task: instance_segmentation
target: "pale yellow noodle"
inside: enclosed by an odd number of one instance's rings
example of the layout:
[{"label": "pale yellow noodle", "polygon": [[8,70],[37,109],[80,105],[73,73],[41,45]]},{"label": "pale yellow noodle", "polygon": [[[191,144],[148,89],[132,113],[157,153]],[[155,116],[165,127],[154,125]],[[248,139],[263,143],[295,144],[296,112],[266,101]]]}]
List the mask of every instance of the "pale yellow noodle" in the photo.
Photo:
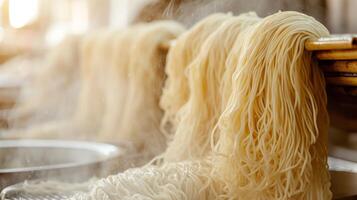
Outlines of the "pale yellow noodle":
[{"label": "pale yellow noodle", "polygon": [[171,47],[169,52],[165,70],[167,77],[160,102],[160,105],[163,109],[165,113],[162,122],[162,130],[168,134],[172,133],[176,130],[177,124],[180,120],[176,114],[183,104],[188,100],[189,92],[186,73],[186,68],[193,60],[199,52],[203,43],[211,33],[215,31],[222,23],[231,16],[228,14],[215,14],[206,18],[197,24],[189,31],[180,36]]},{"label": "pale yellow noodle", "polygon": [[220,86],[225,77],[224,76],[227,68],[226,63],[227,57],[241,31],[247,27],[257,22],[259,19],[253,12],[235,17],[231,17],[225,20],[217,30],[211,33],[206,39],[202,45],[201,51],[197,55],[195,59],[187,66],[188,84],[190,94],[186,103],[181,108],[178,113],[181,119],[178,124],[174,137],[164,155],[166,161],[177,161],[189,159],[195,159],[205,157],[212,151],[210,144],[211,134],[220,115],[223,106],[221,101],[222,95]]},{"label": "pale yellow noodle", "polygon": [[[162,45],[168,43],[182,33],[184,29],[180,24],[170,21],[159,21],[148,24],[143,24],[140,31],[132,42],[132,47],[129,51],[129,59],[128,63],[127,80],[125,84],[127,90],[125,93],[125,102],[121,105],[123,108],[117,118],[111,119],[111,123],[113,127],[111,135],[117,140],[130,140],[139,144],[140,149],[144,149],[151,152],[155,155],[164,151],[166,144],[166,137],[160,132],[160,123],[163,113],[159,106],[159,102],[162,91],[163,83],[165,79],[165,63],[167,50],[162,48]],[[113,112],[111,105],[109,112]]]},{"label": "pale yellow noodle", "polygon": [[[84,54],[91,59],[83,69],[86,78],[91,81],[81,100],[85,101],[80,109],[83,115],[83,125],[93,121],[99,124],[90,124],[86,127],[103,128],[101,134],[105,138],[126,139],[136,141],[151,152],[159,153],[165,145],[165,137],[159,128],[160,118],[165,133],[175,133],[166,152],[162,156],[158,166],[148,165],[141,168],[135,168],[101,180],[92,185],[90,192],[79,194],[72,199],[146,199],[194,199],[284,200],[288,199],[321,200],[331,199],[329,174],[327,164],[327,131],[329,124],[324,78],[310,52],[305,51],[304,45],[307,40],[329,35],[327,29],[313,18],[297,12],[280,12],[262,19],[251,13],[235,17],[223,14],[209,16],[177,39],[169,51],[166,63],[166,71],[167,77],[160,104],[164,111],[164,116],[158,105],[164,78],[164,62],[166,54],[159,47],[175,38],[183,31],[182,27],[172,22],[160,22],[144,25],[135,30],[135,37],[131,37],[130,30],[116,40],[126,40],[122,44],[128,46],[128,52],[110,44],[114,35],[107,33],[86,44]],[[111,91],[126,90],[124,100],[116,94],[111,97]],[[118,52],[128,60],[115,61]],[[86,99],[94,96],[92,92],[105,99]],[[104,114],[114,108],[119,112],[114,114]],[[103,73],[103,64],[111,69]],[[112,87],[109,83],[126,85]],[[116,99],[124,105],[114,105]],[[106,75],[97,78],[96,74]],[[117,71],[118,75],[109,75]]]},{"label": "pale yellow noodle", "polygon": [[112,42],[113,46],[112,49],[113,53],[111,55],[112,62],[107,70],[107,74],[106,81],[107,87],[103,88],[105,95],[104,94],[105,102],[105,114],[103,115],[103,119],[100,130],[99,137],[103,139],[103,140],[114,139],[116,135],[118,135],[119,130],[119,126],[123,113],[127,97],[129,77],[128,76],[129,70],[129,66],[131,51],[133,47],[133,43],[142,31],[144,25],[136,25],[136,26],[123,30],[119,33],[115,37]]},{"label": "pale yellow noodle", "polygon": [[216,145],[216,151],[217,155],[213,163],[216,177],[225,183],[223,196],[230,199],[331,199],[329,176],[327,164],[327,143],[326,138],[329,122],[326,107],[326,98],[323,75],[311,57],[311,53],[304,50],[305,41],[328,35],[327,29],[313,18],[296,12],[280,12],[267,17],[244,33],[241,46],[235,54],[239,56],[235,63],[236,69],[232,76],[232,90],[226,107],[220,118],[219,125],[219,139]]},{"label": "pale yellow noodle", "polygon": [[[225,21],[212,36],[207,37],[201,47],[207,47],[210,40],[215,48],[202,48],[196,58],[188,68],[189,75],[188,84],[190,90],[188,101],[176,115],[180,114],[178,125],[185,123],[192,137],[176,137],[170,144],[167,158],[158,168],[148,165],[142,168],[127,171],[103,180],[96,185],[89,194],[84,194],[85,199],[240,199],[244,200],[257,199],[309,199],[331,199],[330,184],[327,163],[327,140],[328,116],[326,108],[326,98],[323,75],[311,57],[311,53],[304,50],[304,41],[329,35],[325,27],[312,18],[296,12],[281,12],[260,20],[255,15],[242,20],[247,26],[236,33],[222,30],[229,27],[230,19]],[[235,35],[237,39],[230,44],[215,44],[214,34],[229,39]],[[214,56],[221,55],[227,62],[219,61],[217,69],[210,65]],[[203,112],[204,118],[198,112],[194,119],[185,108],[188,104],[193,111]],[[193,172],[183,180],[179,178],[183,172]],[[165,174],[173,168],[176,175]],[[169,149],[175,149],[178,153],[176,157]],[[216,111],[219,117],[217,129],[214,124],[217,120]],[[198,190],[200,196],[192,196]],[[212,146],[205,145],[209,139]],[[178,163],[170,162],[173,160],[182,160]],[[197,109],[201,104],[204,109]],[[180,147],[186,150],[179,151]],[[195,161],[188,162],[184,159]],[[211,119],[213,124],[208,123]],[[180,167],[184,164],[185,168]]]}]

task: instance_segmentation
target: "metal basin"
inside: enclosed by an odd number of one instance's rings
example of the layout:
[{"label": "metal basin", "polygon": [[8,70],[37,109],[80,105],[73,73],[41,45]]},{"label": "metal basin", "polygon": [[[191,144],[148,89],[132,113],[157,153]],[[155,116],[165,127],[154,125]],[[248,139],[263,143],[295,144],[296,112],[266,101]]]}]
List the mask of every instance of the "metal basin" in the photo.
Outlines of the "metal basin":
[{"label": "metal basin", "polygon": [[357,199],[357,163],[340,159],[336,158],[330,157],[329,162],[331,177],[332,186],[331,189],[334,195],[334,198],[343,200],[344,199]]},{"label": "metal basin", "polygon": [[333,192],[334,198],[334,199],[339,200],[348,200],[357,199],[357,173],[338,171],[331,171],[331,178],[332,186],[331,188]]},{"label": "metal basin", "polygon": [[124,154],[124,149],[113,145],[99,143],[75,141],[47,140],[2,140],[0,143],[0,189],[13,184],[21,182],[25,180],[55,178],[60,180],[73,181],[79,181],[88,179],[89,177],[96,176],[100,177],[108,175],[119,168],[118,163],[114,162]]}]

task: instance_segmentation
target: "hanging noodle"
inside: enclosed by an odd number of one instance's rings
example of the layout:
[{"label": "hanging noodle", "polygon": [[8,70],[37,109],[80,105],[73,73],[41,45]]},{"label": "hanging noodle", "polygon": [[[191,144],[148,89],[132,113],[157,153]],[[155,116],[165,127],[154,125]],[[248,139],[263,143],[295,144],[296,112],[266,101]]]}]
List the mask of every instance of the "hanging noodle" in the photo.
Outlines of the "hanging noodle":
[{"label": "hanging noodle", "polygon": [[113,52],[112,57],[113,55],[111,66],[107,69],[106,80],[106,84],[110,87],[105,87],[103,88],[105,103],[105,113],[103,117],[99,135],[100,138],[110,138],[114,139],[115,133],[120,131],[118,125],[121,120],[122,114],[124,110],[124,105],[126,102],[126,98],[128,90],[128,85],[129,79],[128,75],[129,71],[130,54],[134,44],[133,44],[141,31],[142,33],[143,26],[137,25],[121,32],[116,37],[113,42],[114,46]]},{"label": "hanging noodle", "polygon": [[[188,159],[202,158],[208,155],[211,151],[210,140],[213,129],[221,112],[222,107],[221,103],[220,84],[226,69],[225,64],[227,56],[241,30],[252,24],[257,22],[259,18],[254,14],[249,13],[236,17],[231,17],[223,22],[221,26],[208,37],[202,45],[202,50],[187,68],[188,74],[188,82],[190,94],[187,103],[179,110],[180,120],[172,142],[169,146],[165,153],[165,161],[176,161]],[[213,18],[207,18],[212,20]]]},{"label": "hanging noodle", "polygon": [[[65,106],[74,105],[70,108],[74,111],[68,116],[60,120],[53,120],[43,123],[28,126],[23,129],[15,130],[10,129],[8,136],[10,137],[25,138],[47,138],[56,139],[63,138],[67,139],[88,138],[95,139],[95,135],[98,131],[103,113],[103,98],[97,98],[103,96],[103,88],[105,88],[105,82],[106,68],[111,58],[111,39],[115,36],[115,32],[111,31],[98,31],[98,32],[85,36],[79,45],[80,85],[79,96],[71,102],[66,101],[68,97],[65,93],[62,92],[63,88],[59,87],[55,91],[62,101],[58,100],[58,104]],[[49,66],[48,71],[53,73],[57,71],[60,66],[59,65]],[[40,84],[33,88],[42,89],[44,84]],[[62,109],[57,105],[53,105],[53,109]],[[56,75],[54,74],[48,77],[56,77]],[[66,76],[68,74],[62,74],[62,76]],[[50,94],[46,93],[44,94],[48,96]],[[69,48],[68,45],[63,47]],[[59,59],[57,62],[61,62]],[[76,77],[78,78],[78,73]]]},{"label": "hanging noodle", "polygon": [[[118,120],[120,126],[116,131],[120,133],[116,138],[121,139],[128,139],[139,142],[143,145],[140,149],[150,150],[155,155],[163,152],[166,147],[166,137],[160,132],[160,122],[163,115],[163,112],[159,106],[159,102],[165,77],[164,69],[167,51],[162,49],[162,45],[168,43],[182,33],[184,29],[181,25],[171,21],[161,21],[149,24],[144,27],[140,34],[136,37],[130,52],[130,56],[128,76],[128,90],[122,114]],[[116,125],[115,120],[112,124]]]},{"label": "hanging noodle", "polygon": [[327,164],[327,145],[328,114],[326,108],[326,98],[323,76],[318,67],[312,60],[311,53],[304,51],[304,44],[307,40],[329,35],[327,29],[313,18],[296,12],[280,12],[265,18],[245,33],[239,51],[231,53],[240,56],[235,64],[237,67],[233,75],[232,90],[228,103],[220,119],[219,126],[219,139],[216,145],[217,158],[213,164],[217,177],[227,184],[223,192],[231,199],[331,199],[330,185]]},{"label": "hanging noodle", "polygon": [[99,130],[101,125],[102,119],[105,113],[105,88],[108,87],[112,88],[112,85],[106,84],[111,82],[111,80],[107,73],[111,67],[113,57],[112,52],[113,43],[112,42],[116,34],[121,34],[113,31],[100,31],[87,37],[85,42],[83,43],[82,52],[81,78],[82,82],[81,89],[77,104],[78,105],[75,112],[73,122],[69,124],[77,129],[78,132],[88,134],[84,137],[94,137]]},{"label": "hanging noodle", "polygon": [[[155,155],[162,152],[166,146],[166,138],[160,131],[160,123],[163,113],[159,106],[159,102],[165,77],[164,68],[167,50],[163,50],[162,45],[169,43],[185,30],[180,24],[170,21],[161,21],[148,24],[140,24],[120,31],[99,31],[85,37],[82,42],[80,59],[81,63],[81,86],[76,108],[73,115],[62,121],[55,121],[30,128],[19,135],[19,137],[44,138],[80,138],[118,142],[129,140],[137,144],[141,150],[151,148],[150,152]],[[51,68],[52,72],[58,68]]]},{"label": "hanging noodle", "polygon": [[[42,62],[32,62],[29,66],[25,66],[24,71],[31,69],[33,72],[21,88],[19,96],[16,100],[16,104],[7,118],[11,128],[21,128],[31,126],[53,120],[59,120],[67,117],[72,114],[73,106],[69,104],[66,105],[60,101],[61,97],[65,95],[68,101],[74,100],[76,97],[76,93],[78,90],[78,80],[79,46],[81,40],[80,36],[67,36],[63,41],[46,56]],[[32,65],[40,65],[36,67]]]},{"label": "hanging noodle", "polygon": [[197,55],[199,53],[202,44],[211,33],[219,27],[224,20],[228,19],[230,15],[222,14],[215,14],[208,17],[197,24],[188,32],[179,37],[175,43],[171,48],[169,52],[165,70],[168,77],[166,81],[163,93],[160,102],[160,104],[164,111],[164,117],[162,121],[162,130],[167,133],[172,133],[176,130],[177,124],[180,120],[178,119],[176,114],[183,104],[187,101],[189,94],[187,79],[185,71],[187,67]]},{"label": "hanging noodle", "polygon": [[[327,29],[313,18],[296,12],[280,12],[260,20],[254,15],[244,15],[234,19],[226,18],[214,33],[201,33],[205,36],[195,49],[198,49],[192,59],[177,69],[177,80],[188,83],[182,87],[173,86],[174,72],[167,69],[169,77],[163,96],[163,103],[167,116],[163,123],[172,123],[177,132],[166,153],[166,160],[159,166],[147,166],[130,170],[97,182],[89,193],[79,194],[73,199],[240,199],[245,200],[274,199],[295,199],[320,200],[331,199],[330,184],[327,163],[327,131],[329,123],[326,107],[326,98],[323,75],[309,53],[304,50],[304,44],[307,40],[329,35]],[[172,48],[167,64],[182,61],[171,55],[176,51],[186,52],[180,43],[194,28],[178,39],[178,43]],[[177,89],[178,101],[170,101],[170,87]],[[184,70],[188,68],[188,79],[185,80]],[[170,161],[181,160],[178,164]],[[168,106],[174,102],[176,107]],[[174,150],[179,151],[176,158]],[[217,43],[220,37],[222,44]],[[188,131],[183,131],[186,126]]]}]

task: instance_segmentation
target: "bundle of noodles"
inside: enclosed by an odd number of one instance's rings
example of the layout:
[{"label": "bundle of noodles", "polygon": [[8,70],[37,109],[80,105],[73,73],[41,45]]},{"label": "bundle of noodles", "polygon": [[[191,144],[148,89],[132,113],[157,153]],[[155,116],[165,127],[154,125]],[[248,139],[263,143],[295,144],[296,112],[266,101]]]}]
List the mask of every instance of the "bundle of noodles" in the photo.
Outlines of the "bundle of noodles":
[{"label": "bundle of noodles", "polygon": [[312,61],[311,53],[304,50],[304,44],[307,40],[329,35],[327,29],[313,18],[296,12],[280,12],[265,18],[245,32],[240,44],[237,52],[232,51],[230,56],[239,56],[235,63],[230,63],[237,66],[232,78],[232,90],[226,107],[219,120],[219,138],[215,146],[217,154],[212,165],[215,169],[216,177],[225,183],[224,192],[225,196],[234,199],[331,199],[329,176],[327,165],[327,131],[329,123],[326,107],[326,97],[323,76],[315,62]]},{"label": "bundle of noodles", "polygon": [[[132,42],[128,57],[129,57],[128,63],[126,87],[125,99],[122,103],[122,109],[113,109],[111,103],[107,105],[107,113],[109,116],[105,117],[104,126],[101,130],[102,132],[101,136],[106,134],[110,138],[122,140],[129,140],[138,144],[140,149],[148,150],[155,155],[162,152],[166,146],[166,139],[160,130],[160,123],[163,113],[159,106],[159,102],[165,77],[164,69],[167,51],[162,49],[162,45],[170,42],[183,32],[183,27],[177,23],[170,21],[160,21],[149,24],[141,24],[128,29],[128,34],[133,35],[133,32],[137,32],[135,38]],[[129,47],[124,43],[122,50],[123,51]],[[116,99],[112,99],[112,105],[117,104]],[[114,89],[107,90],[108,93],[112,93]]]},{"label": "bundle of noodles", "polygon": [[[22,87],[19,96],[16,101],[16,104],[9,114],[8,119],[10,123],[10,128],[18,128],[30,126],[42,123],[51,120],[57,120],[70,116],[74,106],[69,103],[76,98],[76,93],[78,89],[78,78],[79,50],[80,36],[68,36],[55,48],[48,54],[42,62],[34,62],[33,65],[41,65],[36,67],[32,66],[26,66],[32,70],[33,70],[28,79]],[[62,96],[66,96],[66,102],[61,102]],[[22,69],[26,71],[30,69]]]},{"label": "bundle of noodles", "polygon": [[[190,96],[187,103],[180,109],[181,120],[178,124],[178,129],[173,140],[165,154],[164,164],[160,166],[156,167],[150,165],[140,168],[129,170],[121,174],[104,179],[94,185],[91,193],[77,196],[78,199],[129,199],[133,198],[142,199],[213,199],[217,196],[214,184],[210,177],[210,163],[204,160],[198,160],[206,157],[209,153],[209,146],[210,136],[207,132],[212,131],[214,123],[217,121],[221,108],[219,87],[223,74],[226,70],[224,66],[226,58],[241,30],[251,25],[257,21],[258,17],[254,14],[247,14],[237,17],[233,17],[229,15],[218,14],[209,17],[197,25],[203,31],[209,31],[197,33],[197,27],[195,27],[187,34],[180,37],[171,51],[180,52],[175,48],[182,48],[182,43],[188,43],[191,38],[194,42],[196,37],[204,35],[207,37],[201,38],[202,42],[197,44],[197,55],[192,57],[191,61],[187,64],[188,80],[182,73],[182,81],[188,81],[187,89],[183,90],[190,90]],[[181,161],[187,159],[195,160],[181,163],[170,163],[173,161]],[[218,22],[220,18],[220,24],[216,24],[217,28],[213,31],[212,22]],[[168,63],[175,64],[174,60],[168,60]],[[212,126],[207,125],[207,121],[212,121]],[[170,51],[168,55],[174,55]],[[187,175],[184,179],[182,174]],[[199,46],[203,47],[199,51]],[[181,38],[187,38],[188,41]],[[190,35],[189,39],[186,35]]]},{"label": "bundle of noodles", "polygon": [[[10,129],[7,137],[32,138],[61,138],[70,139],[82,137],[86,131],[85,137],[92,137],[97,129],[102,112],[102,99],[94,96],[96,95],[100,96],[103,95],[101,88],[104,84],[103,77],[99,75],[104,73],[103,67],[109,59],[107,55],[110,51],[109,46],[110,42],[109,40],[113,35],[113,33],[109,31],[103,31],[85,36],[78,45],[78,51],[80,69],[76,77],[79,78],[79,93],[75,99],[69,99],[64,92],[62,93],[63,88],[57,88],[53,91],[54,95],[60,95],[56,99],[58,104],[54,105],[50,113],[52,113],[63,109],[60,105],[67,106],[73,110],[71,114],[61,119],[54,119],[46,122],[35,124],[31,124],[18,130]],[[58,75],[55,73],[47,74],[43,77],[49,80],[53,79]],[[51,98],[45,97],[44,103],[49,102]],[[52,68],[48,70],[53,73],[56,68]],[[74,55],[72,51],[67,51],[70,55]],[[38,84],[45,84],[41,79]],[[67,102],[67,100],[72,100],[72,102]],[[32,103],[31,98],[28,102]],[[64,54],[60,50],[59,53]],[[37,109],[41,109],[40,105]],[[91,119],[91,123],[85,123],[90,121]]]},{"label": "bundle of noodles", "polygon": [[164,111],[164,116],[162,122],[162,130],[166,133],[172,133],[176,130],[177,124],[180,120],[177,114],[178,110],[185,104],[188,99],[189,93],[186,72],[185,73],[186,68],[198,54],[201,49],[202,44],[212,32],[218,28],[224,20],[228,19],[230,15],[222,14],[215,14],[208,17],[197,24],[189,31],[185,33],[177,39],[174,45],[172,45],[168,55],[165,71],[168,79],[165,82],[164,90],[160,101],[160,105]]},{"label": "bundle of noodles", "polygon": [[138,146],[141,150],[145,149],[150,154],[156,155],[164,150],[166,146],[166,139],[160,130],[160,123],[163,113],[159,106],[159,102],[165,77],[164,73],[167,50],[163,50],[162,46],[169,43],[185,30],[180,24],[172,21],[159,21],[153,23],[136,25],[120,31],[103,31],[92,34],[83,39],[81,50],[81,88],[75,112],[72,117],[62,121],[54,121],[31,129],[26,137],[65,138],[81,138],[117,142],[129,140]]},{"label": "bundle of noodles", "polygon": [[206,183],[211,181],[208,176],[201,176],[201,174],[209,174],[209,168],[205,162],[183,162],[179,163],[169,163],[159,167],[157,166],[147,166],[144,168],[138,168],[130,169],[120,174],[108,177],[97,182],[91,186],[91,191],[87,193],[78,193],[70,199],[75,200],[116,200],[120,199],[127,200],[131,199],[144,200],[181,200],[185,199],[189,200],[206,199],[215,199],[214,193],[207,192],[202,192],[201,189],[206,187]]},{"label": "bundle of noodles", "polygon": [[[173,140],[166,151],[164,157],[166,161],[176,161],[206,157],[211,151],[210,140],[216,123],[224,106],[221,101],[222,97],[221,87],[221,83],[225,78],[230,79],[230,77],[223,77],[228,67],[234,67],[225,65],[228,53],[230,52],[240,32],[249,26],[257,22],[259,18],[253,13],[249,13],[234,17],[230,17],[221,23],[221,25],[206,38],[202,45],[201,50],[187,68],[188,76],[188,85],[190,94],[185,105],[183,105],[179,112],[180,119]],[[210,16],[207,21],[215,20],[218,16]]]},{"label": "bundle of noodles", "polygon": [[[100,129],[103,116],[105,115],[105,104],[108,97],[106,94],[107,87],[112,88],[118,84],[112,84],[116,79],[118,77],[109,76],[112,68],[117,68],[114,64],[113,46],[113,42],[116,36],[122,34],[119,32],[107,30],[102,30],[87,36],[84,40],[81,51],[81,89],[77,103],[77,107],[73,118],[69,124],[69,128],[81,133],[86,133],[81,137],[90,138],[95,138]],[[118,92],[112,92],[114,96]],[[118,99],[119,103],[120,99]]]},{"label": "bundle of noodles", "polygon": [[[80,121],[80,126],[86,127],[97,132],[96,136],[103,140],[129,140],[142,144],[144,140],[147,146],[151,146],[163,150],[162,145],[166,143],[159,130],[159,123],[162,117],[162,111],[158,106],[164,78],[164,64],[166,52],[161,49],[162,45],[168,43],[184,31],[183,27],[175,22],[167,21],[161,21],[149,24],[139,24],[128,28],[119,32],[113,40],[107,40],[107,45],[112,44],[111,48],[95,48],[98,52],[98,58],[109,60],[108,67],[104,70],[100,67],[87,69],[89,64],[84,66],[83,76],[90,80],[84,82],[83,91],[83,96],[79,101],[79,109],[75,120]],[[102,95],[103,99],[97,99],[91,98],[93,94],[93,88],[98,88]],[[87,50],[88,57],[92,57],[90,43]],[[106,63],[102,62],[89,61],[93,63]],[[98,121],[98,126],[92,123]],[[99,76],[102,80],[97,80]]]},{"label": "bundle of noodles", "polygon": [[[133,49],[134,43],[139,34],[144,27],[140,25],[137,25],[126,30],[122,30],[116,37],[113,42],[114,46],[112,50],[113,51],[112,56],[113,56],[111,66],[107,69],[106,80],[106,84],[110,87],[103,87],[105,106],[105,112],[102,118],[102,122],[99,135],[103,139],[112,137],[113,140],[116,132],[120,133],[119,132],[121,117],[124,110],[124,104],[125,106],[128,90],[128,86],[129,78],[128,74],[130,65],[129,64],[131,56],[131,50]],[[88,91],[90,91],[90,87],[88,87]],[[83,108],[84,111],[87,108]]]},{"label": "bundle of noodles", "polygon": [[[328,35],[326,28],[312,18],[296,12],[281,12],[260,20],[254,15],[241,16],[240,29],[236,33],[236,39],[228,52],[225,45],[214,45],[216,39],[206,38],[207,41],[212,41],[212,46],[203,41],[202,47],[216,47],[215,54],[226,58],[226,62],[218,62],[223,69],[213,69],[210,64],[211,60],[203,52],[212,49],[202,48],[189,70],[188,84],[190,91],[188,101],[176,115],[181,114],[178,119],[183,123],[186,117],[193,119],[186,109],[192,108],[196,99],[203,104],[203,116],[192,122],[199,124],[207,123],[207,127],[187,124],[189,130],[196,130],[198,134],[188,131],[181,136],[175,137],[168,149],[189,148],[185,145],[192,145],[188,151],[180,151],[176,159],[173,152],[166,152],[167,158],[161,166],[155,167],[149,165],[122,173],[102,180],[95,184],[90,193],[78,195],[74,199],[248,199],[331,199],[330,185],[327,164],[326,136],[328,125],[328,117],[326,109],[326,95],[324,89],[324,80],[321,72],[311,58],[311,53],[304,51],[304,44],[307,40]],[[233,31],[224,31],[227,35],[218,34],[221,28],[229,30],[230,18],[212,34],[221,37],[223,44]],[[205,102],[196,97],[191,97],[194,91],[208,99]],[[189,160],[176,163],[170,160]],[[206,144],[210,142],[213,152]],[[196,83],[199,88],[192,90]],[[192,151],[199,149],[195,156]],[[221,112],[216,115],[209,112]],[[217,76],[209,75],[216,72]],[[182,174],[187,175],[183,180]]]}]

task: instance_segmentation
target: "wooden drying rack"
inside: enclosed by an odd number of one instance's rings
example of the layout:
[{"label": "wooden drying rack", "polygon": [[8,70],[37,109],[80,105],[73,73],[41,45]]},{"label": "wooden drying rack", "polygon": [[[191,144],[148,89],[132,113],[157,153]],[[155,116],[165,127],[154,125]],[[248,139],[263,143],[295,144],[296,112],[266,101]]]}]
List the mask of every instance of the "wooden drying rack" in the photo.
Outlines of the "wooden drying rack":
[{"label": "wooden drying rack", "polygon": [[357,35],[349,34],[343,35],[331,35],[330,37],[322,38],[314,41],[310,41],[306,42],[305,47],[307,51],[313,51],[314,55],[319,62],[319,65],[324,72],[328,86],[328,89],[346,95],[357,96]]},{"label": "wooden drying rack", "polygon": [[[355,93],[357,96],[357,35],[349,34],[345,34],[343,35],[332,35],[328,37],[320,38],[316,40],[308,41],[305,44],[305,49],[309,51],[313,51],[315,58],[319,60],[320,67],[324,70],[326,76],[327,84],[335,86],[344,87],[348,86],[351,87],[355,87]],[[161,48],[168,50],[173,44],[174,46],[175,41],[169,41],[171,42],[161,44]]]}]

